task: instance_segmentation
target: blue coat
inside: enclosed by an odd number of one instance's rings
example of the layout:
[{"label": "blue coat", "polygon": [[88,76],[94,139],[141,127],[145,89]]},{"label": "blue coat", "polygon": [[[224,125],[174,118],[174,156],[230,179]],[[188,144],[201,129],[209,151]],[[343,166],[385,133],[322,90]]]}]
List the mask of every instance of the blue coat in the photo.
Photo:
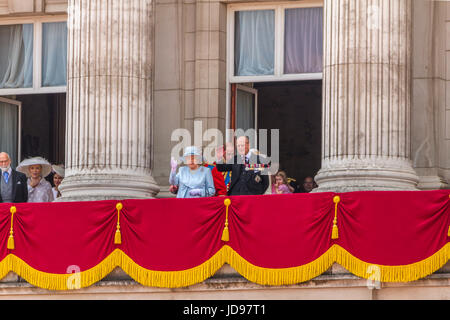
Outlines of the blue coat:
[{"label": "blue coat", "polygon": [[[178,187],[177,198],[194,198],[214,196],[215,194],[215,189],[211,169],[201,166],[197,169],[193,171],[189,169],[190,168],[186,166],[180,168],[177,173],[171,172],[169,182],[172,185],[177,185]],[[193,189],[202,189],[201,196],[190,196],[189,191]]]}]

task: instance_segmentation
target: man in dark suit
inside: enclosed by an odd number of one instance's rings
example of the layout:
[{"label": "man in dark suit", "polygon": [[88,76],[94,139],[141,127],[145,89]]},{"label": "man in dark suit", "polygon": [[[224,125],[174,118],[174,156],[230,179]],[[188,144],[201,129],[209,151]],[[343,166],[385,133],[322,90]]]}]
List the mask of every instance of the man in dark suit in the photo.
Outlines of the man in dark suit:
[{"label": "man in dark suit", "polygon": [[236,144],[238,155],[235,156],[231,162],[223,163],[223,155],[218,155],[218,161],[216,166],[217,170],[222,172],[231,171],[231,183],[228,191],[228,195],[259,195],[264,194],[269,184],[269,178],[259,170],[251,170],[261,164],[260,157],[250,151],[250,147],[249,138],[245,136],[241,136],[236,140]]},{"label": "man in dark suit", "polygon": [[13,203],[28,202],[28,195],[27,178],[24,174],[12,169],[10,165],[11,161],[9,155],[4,152],[0,152],[0,167],[1,171],[0,182],[0,203]]}]

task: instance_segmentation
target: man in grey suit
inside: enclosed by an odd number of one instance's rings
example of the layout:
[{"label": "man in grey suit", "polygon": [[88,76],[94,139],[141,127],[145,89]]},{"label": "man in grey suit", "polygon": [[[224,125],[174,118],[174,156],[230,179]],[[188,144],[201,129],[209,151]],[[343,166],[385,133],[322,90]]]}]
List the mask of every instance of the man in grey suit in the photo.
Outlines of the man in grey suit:
[{"label": "man in grey suit", "polygon": [[0,203],[19,203],[28,201],[28,197],[27,178],[24,174],[17,171],[11,168],[11,162],[10,158],[8,154],[4,152],[0,152],[0,167],[1,171],[0,182]]}]

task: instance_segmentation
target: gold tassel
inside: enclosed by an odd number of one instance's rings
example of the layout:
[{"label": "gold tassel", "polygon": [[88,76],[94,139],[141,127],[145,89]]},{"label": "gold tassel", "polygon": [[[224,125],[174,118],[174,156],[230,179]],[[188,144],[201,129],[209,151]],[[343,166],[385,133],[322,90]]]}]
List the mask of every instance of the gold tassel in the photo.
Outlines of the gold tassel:
[{"label": "gold tassel", "polygon": [[115,234],[114,243],[117,244],[121,244],[121,233],[119,229],[117,229]]},{"label": "gold tassel", "polygon": [[338,239],[339,237],[338,228],[336,224],[334,224],[332,230],[332,239]]},{"label": "gold tassel", "polygon": [[121,211],[123,207],[122,203],[117,203],[116,208],[118,212],[117,215],[118,213],[117,221],[117,225],[114,240],[114,244],[121,244],[122,242],[121,238],[120,225],[120,211]]},{"label": "gold tassel", "polygon": [[229,233],[228,226],[226,225],[223,231],[222,237],[221,240],[227,242],[229,241]]},{"label": "gold tassel", "polygon": [[15,249],[14,238],[12,234],[11,233],[8,239],[7,245],[7,249],[13,250]]},{"label": "gold tassel", "polygon": [[17,207],[13,206],[10,208],[11,216],[11,225],[10,234],[7,243],[7,249],[14,250],[15,248],[14,238],[13,233],[13,219],[14,215],[16,212],[16,208]]},{"label": "gold tassel", "polygon": [[339,196],[335,196],[333,199],[333,201],[335,204],[335,216],[333,221],[332,236],[331,238],[334,240],[339,238],[339,234],[337,224],[337,208],[339,201],[340,203],[340,198]]},{"label": "gold tassel", "polygon": [[230,199],[228,198],[224,200],[224,204],[226,207],[226,216],[225,225],[222,236],[221,240],[225,242],[227,242],[229,241],[229,237],[228,220],[228,212],[229,206],[231,203]]}]

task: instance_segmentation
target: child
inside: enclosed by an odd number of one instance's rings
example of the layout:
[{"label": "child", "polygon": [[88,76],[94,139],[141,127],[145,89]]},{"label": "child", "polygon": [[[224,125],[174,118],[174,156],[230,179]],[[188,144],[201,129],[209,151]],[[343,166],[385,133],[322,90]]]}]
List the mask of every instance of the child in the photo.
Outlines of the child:
[{"label": "child", "polygon": [[278,171],[275,176],[275,180],[272,184],[272,194],[287,194],[292,193],[288,186],[286,173],[283,171]]}]

